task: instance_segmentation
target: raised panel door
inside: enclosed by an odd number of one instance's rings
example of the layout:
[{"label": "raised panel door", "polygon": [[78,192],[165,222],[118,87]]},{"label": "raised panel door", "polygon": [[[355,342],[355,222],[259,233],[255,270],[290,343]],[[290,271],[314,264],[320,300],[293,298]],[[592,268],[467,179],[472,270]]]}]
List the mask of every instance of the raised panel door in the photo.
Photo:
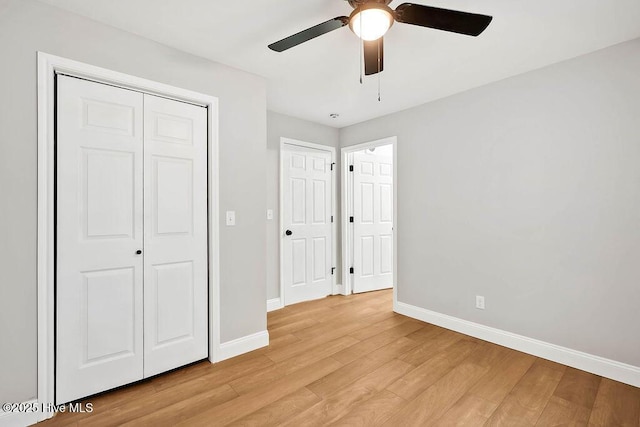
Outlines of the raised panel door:
[{"label": "raised panel door", "polygon": [[[330,152],[286,144],[283,153],[283,241],[283,259],[284,301],[286,305],[330,295],[332,286],[331,265],[331,244],[332,232],[331,223],[332,201],[331,189],[332,181],[330,164],[332,159]],[[286,230],[291,231],[290,235],[286,235]]]},{"label": "raised panel door", "polygon": [[138,380],[143,377],[143,257],[135,252],[143,247],[142,166],[142,128],[143,98],[141,93],[59,75],[57,105],[57,143],[56,262],[56,402],[63,403]]},{"label": "raised panel door", "polygon": [[392,287],[393,273],[392,269],[393,261],[393,243],[392,232],[393,228],[392,157],[385,149],[377,149],[373,151],[367,150],[360,151],[353,154],[354,171],[353,176],[353,210],[354,214],[353,233],[353,263],[354,267],[353,282],[353,291],[357,293],[383,289]]},{"label": "raised panel door", "polygon": [[144,165],[144,199],[145,211],[144,264],[145,280],[144,284],[145,320],[144,324],[145,344],[144,376],[148,377],[173,368],[206,358],[208,353],[207,196],[207,117],[205,108],[151,95],[144,95]]}]

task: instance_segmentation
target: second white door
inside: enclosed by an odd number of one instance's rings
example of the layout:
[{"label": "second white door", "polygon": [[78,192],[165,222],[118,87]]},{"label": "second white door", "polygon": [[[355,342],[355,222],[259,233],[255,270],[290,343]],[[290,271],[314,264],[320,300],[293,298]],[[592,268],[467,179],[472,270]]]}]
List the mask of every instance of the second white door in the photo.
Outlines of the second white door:
[{"label": "second white door", "polygon": [[331,166],[332,156],[331,152],[317,149],[285,144],[282,155],[282,193],[283,224],[282,237],[283,251],[282,270],[284,285],[284,305],[320,298],[331,294],[333,282],[332,249],[332,187],[333,183]]},{"label": "second white door", "polygon": [[393,160],[390,146],[377,147],[374,151],[368,149],[353,153],[353,282],[353,292],[358,293],[389,288],[393,286],[393,193],[392,176]]}]

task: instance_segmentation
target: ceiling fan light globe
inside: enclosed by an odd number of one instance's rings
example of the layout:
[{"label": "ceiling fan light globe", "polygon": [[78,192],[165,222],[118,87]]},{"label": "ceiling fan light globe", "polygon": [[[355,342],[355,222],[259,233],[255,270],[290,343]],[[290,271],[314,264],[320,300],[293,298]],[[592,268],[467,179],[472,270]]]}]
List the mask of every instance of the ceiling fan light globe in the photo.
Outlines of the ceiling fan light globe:
[{"label": "ceiling fan light globe", "polygon": [[394,19],[392,14],[387,10],[383,8],[374,7],[355,11],[350,20],[350,27],[355,34],[363,40],[368,41],[376,40],[383,36],[386,33],[393,23]]}]

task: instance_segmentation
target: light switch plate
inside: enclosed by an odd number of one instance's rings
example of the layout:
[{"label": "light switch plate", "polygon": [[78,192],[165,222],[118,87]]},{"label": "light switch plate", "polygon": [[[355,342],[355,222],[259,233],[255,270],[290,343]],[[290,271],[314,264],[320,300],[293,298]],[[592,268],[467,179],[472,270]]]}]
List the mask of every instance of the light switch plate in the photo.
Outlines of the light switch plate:
[{"label": "light switch plate", "polygon": [[271,220],[273,219],[273,215],[274,215],[273,209],[267,209],[267,220]]},{"label": "light switch plate", "polygon": [[235,211],[227,211],[226,214],[226,225],[229,226],[235,226],[236,222],[235,215]]}]

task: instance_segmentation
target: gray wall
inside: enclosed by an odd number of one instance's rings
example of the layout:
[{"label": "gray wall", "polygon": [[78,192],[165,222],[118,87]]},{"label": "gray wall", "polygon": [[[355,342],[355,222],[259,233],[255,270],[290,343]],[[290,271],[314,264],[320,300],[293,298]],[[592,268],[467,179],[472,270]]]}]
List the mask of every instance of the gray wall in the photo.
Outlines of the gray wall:
[{"label": "gray wall", "polygon": [[[410,304],[640,367],[640,341],[638,337],[640,284],[640,39],[626,43],[395,114],[342,129],[340,134],[342,146],[398,135],[398,300]],[[486,296],[486,311],[474,308],[475,295]]]},{"label": "gray wall", "polygon": [[266,97],[265,83],[262,78],[189,55],[144,39],[31,0],[0,0],[0,52],[4,60],[0,74],[0,401],[21,402],[36,396],[36,188],[36,153],[36,51],[41,51],[219,97],[220,183],[220,211],[236,210],[238,224],[233,228],[225,227],[221,220],[221,325],[223,342],[266,329],[265,301],[266,245],[265,215]]},{"label": "gray wall", "polygon": [[[280,138],[284,137],[334,147],[339,146],[339,130],[326,126],[269,111],[267,115],[267,207],[274,210],[274,219],[267,222],[267,299],[280,298],[280,281],[279,246],[280,240],[279,217],[279,166]],[[336,221],[339,221],[340,182],[340,166],[336,169],[337,193]],[[336,148],[336,164],[340,164],[340,152]],[[337,268],[337,283],[340,284],[340,268]],[[337,222],[337,235],[340,239],[339,222]],[[340,252],[337,253],[338,261],[340,260]],[[340,251],[340,243],[338,239],[338,251]]]}]

